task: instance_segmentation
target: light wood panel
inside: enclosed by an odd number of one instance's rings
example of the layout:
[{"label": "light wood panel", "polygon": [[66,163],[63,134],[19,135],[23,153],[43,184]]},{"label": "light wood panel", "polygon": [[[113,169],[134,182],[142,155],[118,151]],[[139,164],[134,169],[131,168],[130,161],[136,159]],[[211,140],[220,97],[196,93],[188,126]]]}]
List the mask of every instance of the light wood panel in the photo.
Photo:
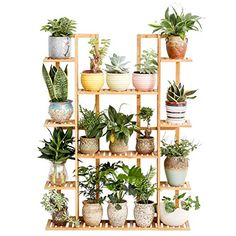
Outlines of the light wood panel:
[{"label": "light wood panel", "polygon": [[157,90],[145,91],[147,92],[142,91],[138,91],[134,89],[128,89],[124,91],[115,91],[108,89],[102,89],[99,91],[89,91],[82,89],[81,88],[78,92],[79,95],[85,94],[92,95],[106,95],[104,94],[111,95],[153,95],[151,94],[157,95]]}]

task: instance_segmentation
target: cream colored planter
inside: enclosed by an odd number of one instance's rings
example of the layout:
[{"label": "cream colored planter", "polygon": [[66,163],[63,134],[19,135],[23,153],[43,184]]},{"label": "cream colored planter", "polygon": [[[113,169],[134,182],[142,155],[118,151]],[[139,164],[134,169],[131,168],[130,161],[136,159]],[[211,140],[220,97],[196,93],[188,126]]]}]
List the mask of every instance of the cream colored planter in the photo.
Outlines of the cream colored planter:
[{"label": "cream colored planter", "polygon": [[119,74],[107,73],[106,80],[108,87],[112,90],[119,91],[123,91],[128,89],[131,79],[131,74],[127,73],[128,74]]}]

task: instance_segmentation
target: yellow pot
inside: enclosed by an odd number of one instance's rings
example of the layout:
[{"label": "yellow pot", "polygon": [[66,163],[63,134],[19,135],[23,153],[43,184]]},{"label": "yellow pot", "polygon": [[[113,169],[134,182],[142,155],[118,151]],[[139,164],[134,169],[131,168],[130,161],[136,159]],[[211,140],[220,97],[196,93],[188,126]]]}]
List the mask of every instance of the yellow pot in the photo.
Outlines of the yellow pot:
[{"label": "yellow pot", "polygon": [[103,87],[104,83],[104,75],[101,71],[101,73],[89,73],[85,71],[81,73],[81,81],[82,85],[85,90],[94,91],[98,91]]}]

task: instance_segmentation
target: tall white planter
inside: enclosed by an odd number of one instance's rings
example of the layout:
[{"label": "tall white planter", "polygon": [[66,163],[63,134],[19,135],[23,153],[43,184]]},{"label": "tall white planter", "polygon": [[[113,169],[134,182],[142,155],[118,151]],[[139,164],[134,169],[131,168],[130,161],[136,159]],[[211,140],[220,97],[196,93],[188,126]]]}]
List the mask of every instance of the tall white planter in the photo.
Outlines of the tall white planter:
[{"label": "tall white planter", "polygon": [[106,80],[108,87],[112,90],[119,91],[123,91],[128,89],[131,79],[131,74],[127,73],[125,74],[121,74],[107,73]]},{"label": "tall white planter", "polygon": [[175,124],[181,124],[185,122],[185,117],[187,102],[172,102],[166,101],[166,106],[167,118],[167,122]]}]

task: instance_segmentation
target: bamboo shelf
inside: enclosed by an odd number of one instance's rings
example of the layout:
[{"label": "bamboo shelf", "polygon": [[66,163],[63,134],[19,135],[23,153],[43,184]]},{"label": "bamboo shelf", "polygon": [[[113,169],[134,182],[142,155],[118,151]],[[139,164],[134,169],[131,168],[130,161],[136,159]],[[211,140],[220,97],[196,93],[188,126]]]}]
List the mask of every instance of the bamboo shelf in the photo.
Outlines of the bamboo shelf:
[{"label": "bamboo shelf", "polygon": [[67,181],[64,185],[60,186],[56,186],[52,184],[48,181],[47,181],[45,185],[44,189],[49,190],[54,190],[52,189],[61,190],[74,190],[76,189],[75,185],[75,181]]},{"label": "bamboo shelf", "polygon": [[172,124],[165,121],[167,120],[161,120],[160,122],[160,126],[162,130],[174,129],[181,128],[188,128],[192,127],[192,126],[189,120],[186,120],[185,123],[179,124]]},{"label": "bamboo shelf", "polygon": [[46,128],[53,127],[51,128],[60,127],[67,128],[71,127],[74,128],[75,126],[75,120],[69,120],[68,122],[62,123],[58,123],[54,121],[50,120],[52,119],[47,119],[44,124],[44,127],[48,127]]},{"label": "bamboo shelf", "polygon": [[191,190],[190,184],[189,182],[185,182],[183,186],[175,187],[176,186],[171,186],[165,181],[160,181],[160,190],[181,190],[179,191],[184,190]]},{"label": "bamboo shelf", "polygon": [[172,59],[164,57],[162,57],[161,60],[161,62],[192,62],[192,59],[191,58],[177,59]]},{"label": "bamboo shelf", "polygon": [[75,62],[75,58],[74,57],[68,58],[59,58],[55,59],[53,58],[45,57],[43,61],[44,62],[49,62],[53,63],[60,62],[58,63],[63,62],[67,62],[65,63],[70,62]]}]

